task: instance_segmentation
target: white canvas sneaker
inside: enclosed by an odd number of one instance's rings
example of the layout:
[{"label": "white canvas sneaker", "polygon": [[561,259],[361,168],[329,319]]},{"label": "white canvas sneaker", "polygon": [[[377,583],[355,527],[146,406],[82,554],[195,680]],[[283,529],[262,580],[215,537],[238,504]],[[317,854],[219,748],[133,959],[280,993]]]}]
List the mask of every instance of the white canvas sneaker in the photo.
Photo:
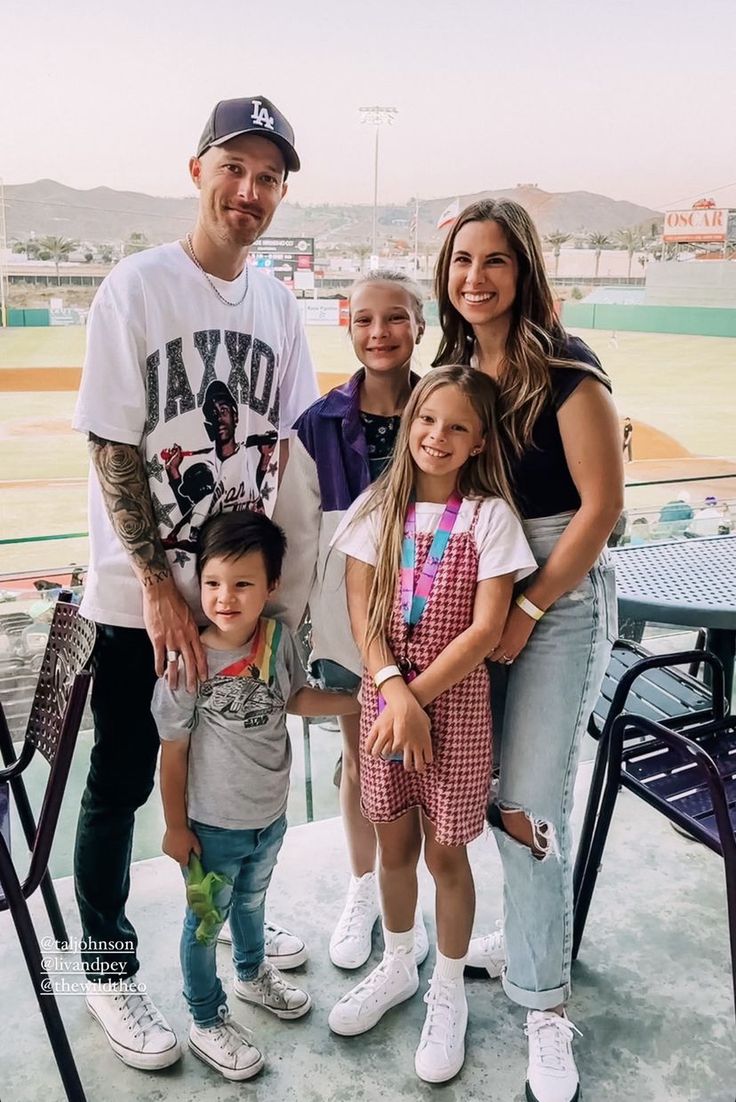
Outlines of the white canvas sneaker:
[{"label": "white canvas sneaker", "polygon": [[222,1010],[220,1023],[208,1028],[201,1028],[194,1023],[191,1024],[188,1042],[191,1050],[198,1058],[218,1071],[228,1080],[237,1081],[249,1079],[256,1075],[264,1066],[264,1058],[259,1049],[253,1045],[253,1033]]},{"label": "white canvas sneaker", "polygon": [[91,985],[86,996],[86,1007],[103,1029],[113,1051],[126,1065],[143,1070],[157,1070],[170,1066],[180,1058],[181,1050],[174,1032],[148,996],[144,985],[132,978],[101,986]]},{"label": "white canvas sneaker", "polygon": [[263,1007],[282,1019],[296,1019],[306,1014],[311,1007],[311,997],[304,991],[289,983],[269,961],[264,961],[256,978],[252,980],[243,980],[235,976],[234,981],[234,992],[240,999]]},{"label": "white canvas sneaker", "polygon": [[[304,941],[296,935],[266,920],[264,924],[264,934],[265,944],[264,951],[266,959],[281,971],[288,971],[302,966],[308,960],[308,953]],[[222,928],[218,936],[218,942],[228,945],[232,945],[232,936],[228,922]]]},{"label": "white canvas sneaker", "polygon": [[372,938],[373,928],[380,914],[376,874],[369,872],[360,877],[351,876],[346,902],[342,913],[329,943],[329,954],[331,962],[338,967],[351,970],[361,967],[369,959],[372,949]]},{"label": "white canvas sneaker", "polygon": [[361,1034],[373,1028],[388,1010],[412,997],[418,988],[418,973],[413,951],[398,950],[391,954],[386,953],[378,966],[335,1005],[329,1015],[328,1022],[330,1029],[339,1035],[350,1036]]},{"label": "white canvas sneaker", "polygon": [[414,936],[414,948],[416,963],[418,967],[426,960],[429,952],[429,938],[422,911],[418,903],[415,915],[415,921],[413,930]]},{"label": "white canvas sneaker", "polygon": [[478,971],[485,971],[491,979],[500,977],[506,965],[505,943],[502,923],[499,919],[496,924],[496,930],[491,934],[471,939],[466,959],[466,969]]},{"label": "white canvas sneaker", "polygon": [[462,978],[454,980],[442,979],[435,972],[431,978],[429,989],[424,998],[427,1008],[425,1021],[415,1057],[415,1069],[419,1078],[430,1083],[444,1082],[454,1077],[462,1068],[465,1056],[465,1038],[468,1016],[467,1002]]},{"label": "white canvas sneaker", "polygon": [[528,1038],[529,1060],[527,1072],[526,1095],[528,1102],[577,1102],[579,1095],[579,1078],[572,1050],[573,1033],[582,1034],[568,1019],[553,1012],[529,1011],[525,1031]]}]

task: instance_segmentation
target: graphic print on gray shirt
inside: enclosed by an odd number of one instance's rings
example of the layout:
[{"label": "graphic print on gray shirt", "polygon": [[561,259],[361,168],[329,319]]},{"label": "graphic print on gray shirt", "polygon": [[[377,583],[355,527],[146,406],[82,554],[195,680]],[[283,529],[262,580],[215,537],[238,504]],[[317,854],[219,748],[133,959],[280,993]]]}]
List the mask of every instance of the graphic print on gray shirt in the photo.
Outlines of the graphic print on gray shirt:
[{"label": "graphic print on gray shirt", "polygon": [[187,786],[187,812],[190,819],[226,829],[255,829],[268,826],[284,813],[288,797],[291,749],[286,722],[286,703],[307,681],[293,637],[281,622],[263,617],[253,638],[246,647],[231,652],[204,646],[209,677],[191,694],[181,682],[177,690],[170,689],[164,677],[158,680],[154,689],[152,711],[161,739],[171,741],[190,738]]}]

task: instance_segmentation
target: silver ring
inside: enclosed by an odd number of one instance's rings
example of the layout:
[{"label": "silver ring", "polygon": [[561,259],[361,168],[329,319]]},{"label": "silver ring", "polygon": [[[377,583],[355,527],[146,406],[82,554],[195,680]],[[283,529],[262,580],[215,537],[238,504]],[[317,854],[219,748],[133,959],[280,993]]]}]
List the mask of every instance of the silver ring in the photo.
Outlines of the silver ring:
[{"label": "silver ring", "polygon": [[167,650],[166,655],[167,661],[170,663],[174,663],[178,661],[179,656],[180,652],[173,650]]},{"label": "silver ring", "polygon": [[505,665],[509,666],[513,663],[514,659],[509,657],[505,657],[504,656],[503,661]]}]

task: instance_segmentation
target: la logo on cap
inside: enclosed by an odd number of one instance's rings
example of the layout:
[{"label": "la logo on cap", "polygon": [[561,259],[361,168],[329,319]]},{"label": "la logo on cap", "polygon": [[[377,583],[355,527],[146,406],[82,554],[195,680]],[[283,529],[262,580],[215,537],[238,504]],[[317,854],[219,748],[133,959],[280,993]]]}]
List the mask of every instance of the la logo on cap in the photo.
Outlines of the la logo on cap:
[{"label": "la logo on cap", "polygon": [[267,109],[262,105],[262,101],[255,99],[252,101],[253,109],[251,117],[253,122],[258,126],[262,126],[270,130],[274,130],[274,118],[269,114]]}]

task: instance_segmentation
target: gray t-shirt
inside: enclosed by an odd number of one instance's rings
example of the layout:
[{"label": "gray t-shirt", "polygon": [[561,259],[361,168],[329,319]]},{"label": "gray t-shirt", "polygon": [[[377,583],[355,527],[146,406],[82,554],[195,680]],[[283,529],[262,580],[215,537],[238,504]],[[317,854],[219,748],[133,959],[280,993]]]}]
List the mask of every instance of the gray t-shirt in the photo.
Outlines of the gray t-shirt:
[{"label": "gray t-shirt", "polygon": [[272,824],[285,810],[288,796],[291,749],[286,722],[286,702],[308,682],[293,638],[286,627],[276,620],[261,618],[255,636],[247,646],[233,652],[204,647],[208,668],[208,679],[199,684],[196,693],[189,693],[183,684],[173,691],[162,677],[154,688],[152,711],[162,740],[190,739],[187,786],[187,811],[190,819],[226,829],[258,829]]}]

